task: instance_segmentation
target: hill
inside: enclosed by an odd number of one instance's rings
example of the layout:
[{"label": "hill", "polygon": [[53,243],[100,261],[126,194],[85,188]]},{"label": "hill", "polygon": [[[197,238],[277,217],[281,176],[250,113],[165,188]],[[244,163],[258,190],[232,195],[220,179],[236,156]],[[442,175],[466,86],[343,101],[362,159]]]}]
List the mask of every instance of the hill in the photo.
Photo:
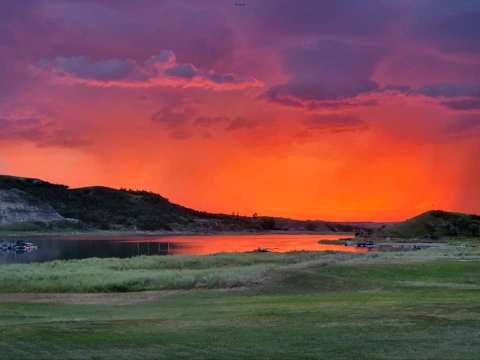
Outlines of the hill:
[{"label": "hill", "polygon": [[[0,224],[15,225],[18,229],[18,222],[24,227],[29,223],[29,229],[38,228],[49,230],[56,230],[64,228],[73,228],[81,230],[142,230],[147,231],[164,230],[208,232],[227,231],[252,231],[275,230],[300,231],[351,231],[357,228],[348,224],[335,223],[322,221],[303,221],[270,217],[257,216],[253,217],[209,213],[195,210],[172,203],[165,197],[151,192],[134,190],[108,188],[99,186],[71,189],[64,185],[54,184],[37,179],[0,175],[0,191],[13,191],[23,199],[28,198],[30,202],[35,202],[37,207],[50,209],[58,218],[46,217],[32,211],[31,216],[20,218],[0,213]],[[25,201],[17,199],[18,206],[24,206]]]},{"label": "hill", "polygon": [[[254,225],[246,223],[241,217],[225,216],[200,212],[172,203],[167,199],[159,195],[150,192],[121,189],[119,190],[100,186],[72,189],[64,185],[54,184],[37,179],[8,176],[0,176],[0,190],[7,191],[15,191],[33,199],[39,204],[53,208],[61,217],[70,221],[60,223],[50,224],[49,227],[74,227],[82,229],[121,230],[156,230],[193,229],[216,230],[219,225],[216,220],[221,223],[222,227],[232,230],[248,228]],[[41,217],[25,219],[16,219],[20,222],[34,221],[41,227],[43,223],[51,222]],[[16,223],[15,218],[11,218],[10,224]]]},{"label": "hill", "polygon": [[49,205],[40,201],[26,193],[17,189],[9,189],[5,190],[0,190],[0,225],[7,225],[13,223],[35,221],[51,222],[63,220],[63,217],[60,215]]},{"label": "hill", "polygon": [[391,224],[383,227],[373,232],[372,236],[388,237],[411,238],[421,238],[436,239],[444,237],[455,237],[459,236],[472,237],[480,237],[480,216],[476,215],[470,215],[461,213],[449,212],[438,210],[432,210],[419,215],[402,222]]}]

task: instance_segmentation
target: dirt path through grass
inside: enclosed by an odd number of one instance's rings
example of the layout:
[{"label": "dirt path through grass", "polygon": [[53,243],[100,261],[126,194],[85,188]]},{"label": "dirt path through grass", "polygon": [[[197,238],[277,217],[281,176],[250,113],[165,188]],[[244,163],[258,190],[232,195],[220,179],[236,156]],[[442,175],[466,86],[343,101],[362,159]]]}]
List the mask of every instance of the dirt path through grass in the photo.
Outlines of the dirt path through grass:
[{"label": "dirt path through grass", "polygon": [[182,294],[192,293],[201,291],[218,292],[222,292],[242,291],[246,287],[236,287],[238,288],[214,289],[192,289],[145,291],[117,293],[0,293],[0,303],[27,303],[60,304],[111,305],[127,305],[147,303],[152,303],[166,297]]},{"label": "dirt path through grass", "polygon": [[158,291],[146,291],[138,292],[116,293],[8,293],[0,294],[0,303],[37,303],[60,304],[94,304],[117,305],[126,305],[153,302],[165,297],[175,295],[181,292],[188,292],[193,290],[162,290]]}]

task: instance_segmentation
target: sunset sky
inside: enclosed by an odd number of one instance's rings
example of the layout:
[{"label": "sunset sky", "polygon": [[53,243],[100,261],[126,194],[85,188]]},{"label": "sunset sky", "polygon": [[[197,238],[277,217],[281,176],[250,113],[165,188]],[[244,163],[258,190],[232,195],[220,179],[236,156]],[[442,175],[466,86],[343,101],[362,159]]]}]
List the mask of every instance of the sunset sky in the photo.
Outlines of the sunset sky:
[{"label": "sunset sky", "polygon": [[480,213],[480,1],[444,0],[329,0],[245,0],[245,7],[232,0],[192,1],[174,0],[62,0],[4,1],[0,2],[0,173],[40,178],[74,187],[93,185],[145,189],[162,194],[174,202],[202,210],[332,220],[400,220],[431,208]]}]

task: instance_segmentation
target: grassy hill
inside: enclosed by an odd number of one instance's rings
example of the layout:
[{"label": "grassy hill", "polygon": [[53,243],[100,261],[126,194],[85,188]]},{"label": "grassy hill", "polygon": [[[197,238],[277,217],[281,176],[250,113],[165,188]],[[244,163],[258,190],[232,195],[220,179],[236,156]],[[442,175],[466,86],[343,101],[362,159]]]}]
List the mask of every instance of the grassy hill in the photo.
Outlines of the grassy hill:
[{"label": "grassy hill", "polygon": [[[0,189],[15,189],[20,190],[51,206],[64,218],[79,220],[68,224],[54,224],[58,227],[65,226],[84,229],[123,230],[173,230],[177,229],[186,230],[230,230],[253,229],[261,227],[263,223],[255,223],[249,218],[201,212],[172,203],[167,199],[153,192],[111,188],[98,186],[74,189],[70,189],[64,185],[54,184],[37,179],[8,176],[0,176]],[[43,224],[37,224],[40,228]]]},{"label": "grassy hill", "polygon": [[54,184],[37,179],[0,175],[0,190],[17,189],[50,206],[64,218],[77,220],[75,221],[57,222],[53,224],[28,224],[14,225],[13,230],[19,230],[27,228],[32,231],[36,229],[57,230],[63,228],[73,228],[83,230],[97,229],[106,230],[144,230],[148,231],[163,230],[196,231],[206,232],[227,231],[251,231],[274,230],[307,231],[351,231],[355,228],[348,224],[344,224],[319,221],[301,221],[288,219],[258,216],[252,217],[209,213],[195,210],[172,203],[166,198],[152,192],[122,189],[114,189],[100,186],[71,189],[64,185]]},{"label": "grassy hill", "polygon": [[480,216],[436,210],[432,210],[419,215],[402,222],[397,223],[386,226],[374,232],[373,236],[408,238],[423,238],[436,239],[444,237],[455,237],[459,236],[468,237],[480,237]]}]

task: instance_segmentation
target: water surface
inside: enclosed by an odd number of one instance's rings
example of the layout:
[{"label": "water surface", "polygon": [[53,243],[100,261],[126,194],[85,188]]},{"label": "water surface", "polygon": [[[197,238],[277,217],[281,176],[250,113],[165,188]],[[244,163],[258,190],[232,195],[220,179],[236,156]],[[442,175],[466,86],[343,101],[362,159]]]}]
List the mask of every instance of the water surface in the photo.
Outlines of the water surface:
[{"label": "water surface", "polygon": [[[320,244],[318,240],[333,240],[353,237],[352,234],[331,234],[327,235],[303,234],[243,234],[241,235],[175,235],[169,236],[131,235],[107,236],[99,235],[23,237],[20,239],[34,243],[38,248],[29,252],[0,251],[0,263],[17,263],[40,262],[61,259],[80,259],[92,257],[117,257],[122,258],[143,255],[204,255],[225,252],[245,252],[254,251],[259,248],[263,248],[276,252],[303,251],[334,251],[363,252],[367,249],[331,244]],[[0,238],[0,240],[11,241],[12,239]]]}]

